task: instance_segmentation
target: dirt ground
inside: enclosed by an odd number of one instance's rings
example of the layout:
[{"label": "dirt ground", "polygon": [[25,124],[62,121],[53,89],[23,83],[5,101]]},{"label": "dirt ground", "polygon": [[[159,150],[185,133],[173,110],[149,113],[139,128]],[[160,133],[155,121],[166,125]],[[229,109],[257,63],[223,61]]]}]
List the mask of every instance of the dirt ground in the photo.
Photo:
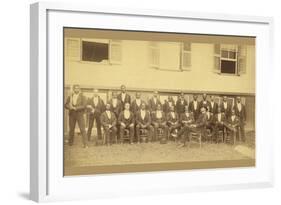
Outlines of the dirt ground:
[{"label": "dirt ground", "polygon": [[[89,148],[86,149],[82,148],[81,137],[79,136],[75,136],[75,141],[73,146],[64,145],[64,165],[67,167],[100,166],[101,165],[114,165],[137,164],[150,163],[173,162],[189,162],[196,161],[229,160],[250,159],[242,153],[235,150],[235,148],[239,143],[235,146],[223,143],[218,144],[212,143],[204,143],[201,149],[195,144],[189,148],[187,147],[178,147],[178,144],[174,142],[169,142],[166,144],[160,144],[159,142],[135,144],[114,144],[110,146],[95,146],[94,142],[89,142]],[[251,132],[246,135],[246,143],[243,143],[242,145],[254,150],[255,145],[255,134]]]}]

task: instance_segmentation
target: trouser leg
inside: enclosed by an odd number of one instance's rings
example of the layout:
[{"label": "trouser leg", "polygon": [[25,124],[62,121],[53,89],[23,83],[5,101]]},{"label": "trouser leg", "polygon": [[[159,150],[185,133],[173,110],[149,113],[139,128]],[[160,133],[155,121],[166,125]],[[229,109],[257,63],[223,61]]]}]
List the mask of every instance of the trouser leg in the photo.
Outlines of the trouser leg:
[{"label": "trouser leg", "polygon": [[120,126],[120,139],[122,144],[124,141],[124,135],[125,127],[121,125]]},{"label": "trouser leg", "polygon": [[105,126],[104,128],[105,142],[106,146],[109,142],[110,135],[109,137],[110,134],[110,130],[109,127]]},{"label": "trouser leg", "polygon": [[241,135],[241,139],[244,143],[245,141],[245,127],[243,123],[242,122],[240,126]]},{"label": "trouser leg", "polygon": [[133,143],[134,137],[134,126],[129,126],[130,139],[130,143]]},{"label": "trouser leg", "polygon": [[117,127],[115,126],[113,127],[111,127],[111,132],[110,141],[110,145],[112,142],[112,138],[116,139],[117,137]]},{"label": "trouser leg", "polygon": [[94,121],[94,117],[93,114],[91,114],[90,113],[89,118],[88,128],[87,135],[89,141],[91,139],[91,135]]},{"label": "trouser leg", "polygon": [[87,145],[87,137],[85,129],[85,124],[84,117],[82,113],[79,113],[77,116],[77,120],[78,124],[82,137],[83,144],[84,146]]},{"label": "trouser leg", "polygon": [[76,122],[76,117],[74,113],[73,113],[69,115],[69,145],[72,145],[73,144],[74,134]]},{"label": "trouser leg", "polygon": [[154,139],[152,140],[158,140],[158,132],[157,134],[159,126],[159,125],[160,124],[156,123],[154,125]]},{"label": "trouser leg", "polygon": [[136,132],[138,144],[140,141],[140,125],[136,125]]},{"label": "trouser leg", "polygon": [[102,137],[101,131],[101,127],[100,114],[95,114],[94,118],[95,118],[97,130],[98,139],[100,140]]}]

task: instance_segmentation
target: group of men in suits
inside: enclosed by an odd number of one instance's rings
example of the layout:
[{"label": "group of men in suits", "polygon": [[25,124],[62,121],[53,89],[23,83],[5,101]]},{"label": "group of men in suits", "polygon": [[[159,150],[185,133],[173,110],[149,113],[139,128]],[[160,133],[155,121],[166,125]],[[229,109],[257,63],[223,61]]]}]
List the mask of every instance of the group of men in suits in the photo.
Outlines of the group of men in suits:
[{"label": "group of men in suits", "polygon": [[[97,135],[98,140],[102,139],[101,126],[104,130],[105,140],[106,144],[111,144],[113,137],[119,136],[119,141],[123,143],[125,133],[129,135],[129,140],[131,144],[135,141],[140,142],[140,133],[147,130],[149,141],[154,141],[158,140],[158,131],[162,129],[165,138],[174,133],[181,138],[184,146],[188,135],[192,131],[199,131],[203,128],[208,128],[215,136],[219,130],[224,130],[226,123],[230,128],[233,124],[234,129],[240,128],[243,142],[245,139],[245,133],[244,128],[246,117],[246,112],[245,107],[241,102],[241,98],[237,97],[236,103],[232,105],[227,101],[226,95],[219,106],[215,100],[214,96],[210,96],[210,102],[206,94],[202,94],[203,100],[198,102],[198,95],[193,95],[193,99],[189,104],[185,98],[184,93],[180,94],[176,102],[170,95],[163,105],[160,101],[158,92],[154,91],[153,96],[146,102],[141,99],[141,93],[137,92],[134,100],[132,102],[131,97],[126,91],[126,87],[122,84],[120,93],[113,91],[111,99],[105,103],[100,97],[97,89],[93,89],[93,97],[87,99],[80,90],[79,85],[73,85],[73,91],[66,101],[65,108],[69,110],[69,145],[73,145],[74,129],[77,121],[82,136],[83,146],[88,147],[87,143],[91,138],[93,125],[96,121]],[[89,112],[89,121],[87,133],[85,127],[84,116],[85,111]]]}]

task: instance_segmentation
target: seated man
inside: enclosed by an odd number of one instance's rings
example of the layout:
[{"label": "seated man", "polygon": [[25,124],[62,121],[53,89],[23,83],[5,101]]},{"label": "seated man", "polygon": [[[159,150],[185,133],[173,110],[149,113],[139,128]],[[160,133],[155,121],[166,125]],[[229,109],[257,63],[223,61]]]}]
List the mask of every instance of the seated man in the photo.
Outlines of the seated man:
[{"label": "seated man", "polygon": [[130,143],[133,144],[134,132],[134,116],[132,112],[130,110],[130,105],[127,101],[125,104],[125,110],[121,112],[119,116],[118,121],[120,125],[120,135],[121,143],[125,142],[124,141],[124,135],[125,129],[128,129],[129,131],[130,139]]},{"label": "seated man", "polygon": [[235,111],[236,110],[232,110],[231,112],[231,116],[228,119],[226,124],[225,125],[227,129],[227,133],[228,135],[231,134],[233,138],[233,143],[235,143],[238,132],[238,128],[240,123],[238,116],[236,116]]},{"label": "seated man", "polygon": [[218,112],[214,117],[214,135],[216,139],[217,142],[218,138],[219,137],[217,137],[219,133],[219,131],[222,131],[223,133],[223,140],[224,138],[224,126],[225,128],[224,124],[226,123],[226,119],[225,114],[221,112],[221,108],[219,107],[218,106],[217,111]]},{"label": "seated man", "polygon": [[171,106],[170,108],[170,112],[167,115],[167,123],[169,130],[169,135],[172,134],[172,135],[176,135],[180,126],[178,114],[175,112],[174,107],[175,106]]},{"label": "seated man", "polygon": [[[190,132],[194,132],[198,133],[201,132],[202,134],[202,130],[205,128],[207,120],[206,112],[206,108],[204,107],[200,108],[201,112],[198,118],[195,122],[190,124],[183,129],[182,130],[179,134],[179,136],[183,135],[184,133],[187,138],[188,136],[189,138]],[[186,137],[182,144],[181,146],[186,146]],[[192,116],[191,114],[190,116]]]},{"label": "seated man", "polygon": [[213,118],[214,118],[213,113],[210,112],[210,108],[211,107],[207,106],[206,111],[206,124],[205,129],[206,127],[206,133],[203,133],[206,135],[204,136],[206,141],[207,136],[208,133],[207,132],[209,129],[209,134],[211,135],[211,139],[210,140],[214,139],[213,138],[214,125]]},{"label": "seated man", "polygon": [[[102,113],[101,118],[101,123],[103,127],[105,134],[105,141],[106,145],[113,143],[111,142],[111,138],[112,136],[116,137],[117,127],[116,129],[117,119],[115,115],[112,111],[110,111],[111,106],[108,102],[106,105],[106,111]],[[113,135],[110,135],[110,131],[111,133]]]},{"label": "seated man", "polygon": [[167,137],[167,135],[168,129],[166,123],[166,118],[164,112],[162,110],[161,104],[160,106],[158,103],[156,112],[152,114],[152,124],[154,127],[154,140],[159,140],[157,139],[158,137],[158,133],[157,135],[158,128],[162,128],[164,132],[164,136],[166,140]]},{"label": "seated man", "polygon": [[140,143],[140,130],[143,129],[147,130],[148,131],[148,135],[150,142],[153,134],[153,128],[151,124],[151,119],[149,111],[146,110],[146,105],[147,104],[143,103],[141,105],[141,110],[138,112],[137,113],[135,118],[136,122],[136,131],[138,143]]},{"label": "seated man", "polygon": [[[182,113],[180,116],[180,122],[182,126],[181,130],[179,131],[178,136],[182,138],[182,140],[181,140],[185,146],[186,141],[188,137],[186,134],[187,131],[194,122],[194,118],[192,114],[192,113],[189,112],[189,108],[186,104],[185,109],[185,113]],[[185,134],[183,138],[182,137],[183,134]]]}]

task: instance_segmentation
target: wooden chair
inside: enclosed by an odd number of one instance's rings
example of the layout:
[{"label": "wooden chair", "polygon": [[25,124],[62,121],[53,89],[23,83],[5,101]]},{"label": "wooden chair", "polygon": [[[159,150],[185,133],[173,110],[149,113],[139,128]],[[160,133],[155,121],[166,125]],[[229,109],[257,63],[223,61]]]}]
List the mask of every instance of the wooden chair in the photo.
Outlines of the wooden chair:
[{"label": "wooden chair", "polygon": [[148,136],[149,138],[148,134],[148,130],[146,129],[142,129],[141,127],[140,132],[140,141],[143,142],[148,142]]},{"label": "wooden chair", "polygon": [[194,132],[196,131],[191,131],[189,134],[189,146],[188,144],[189,148],[192,143],[196,143],[199,144],[200,149],[202,146],[202,131],[198,131]]},{"label": "wooden chair", "polygon": [[129,141],[130,143],[130,132],[128,128],[125,128],[124,131],[123,140],[122,138],[122,143],[124,143],[124,141]]}]

